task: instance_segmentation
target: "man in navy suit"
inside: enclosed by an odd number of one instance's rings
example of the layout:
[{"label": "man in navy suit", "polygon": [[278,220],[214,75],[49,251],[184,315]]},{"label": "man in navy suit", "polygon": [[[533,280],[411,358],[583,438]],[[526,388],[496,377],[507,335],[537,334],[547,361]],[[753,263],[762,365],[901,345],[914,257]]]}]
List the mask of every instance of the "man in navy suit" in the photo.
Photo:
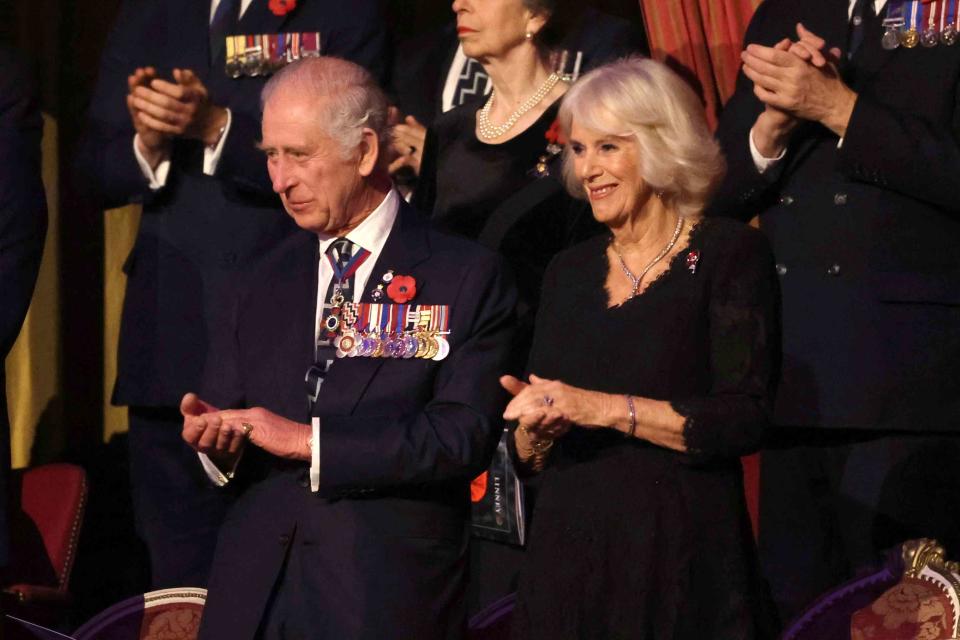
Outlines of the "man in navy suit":
[{"label": "man in navy suit", "polygon": [[[256,143],[259,132],[259,93],[273,65],[283,54],[321,53],[347,57],[383,75],[385,33],[376,0],[357,0],[344,12],[338,3],[316,1],[238,0],[128,0],[123,5],[104,54],[90,113],[90,125],[79,164],[88,185],[100,195],[106,208],[142,201],[143,211],[135,245],[123,268],[128,277],[120,336],[118,373],[112,402],[130,407],[130,470],[137,524],[150,552],[153,586],[205,585],[217,529],[226,509],[227,493],[210,491],[205,478],[194,470],[195,455],[180,441],[178,401],[187,390],[197,388],[212,333],[230,329],[226,301],[240,267],[290,235],[294,227],[278,207]],[[248,65],[226,71],[239,46]],[[226,35],[246,35],[239,43]]]},{"label": "man in navy suit", "polygon": [[40,264],[47,223],[46,201],[41,178],[41,157],[40,146],[42,123],[37,97],[35,78],[13,51],[0,47],[0,569],[9,562],[9,536],[5,504],[7,492],[6,485],[10,464],[10,439],[5,388],[4,361],[18,335],[31,299]]},{"label": "man in navy suit", "polygon": [[[469,481],[488,464],[499,435],[503,397],[496,386],[509,354],[515,292],[495,255],[474,244],[430,229],[393,189],[388,172],[387,99],[365,70],[341,59],[304,60],[283,70],[264,88],[263,143],[273,187],[300,229],[257,264],[233,308],[235,329],[215,350],[202,399],[190,393],[182,401],[184,439],[201,453],[204,466],[215,483],[247,485],[221,529],[201,631],[201,638],[459,638],[464,633]],[[218,412],[217,406],[252,407]]]},{"label": "man in navy suit", "polygon": [[[955,496],[960,489],[960,259],[960,83],[960,46],[950,46],[956,24],[936,22],[932,40],[918,41],[930,24],[916,24],[916,11],[925,7],[934,16],[947,2],[901,3],[888,0],[769,0],[759,6],[747,32],[743,66],[736,92],[724,110],[718,133],[728,159],[729,175],[714,204],[718,211],[748,219],[756,215],[775,252],[783,300],[783,373],[775,407],[776,428],[763,455],[759,541],[762,560],[785,621],[817,596],[881,557],[883,550],[913,537],[935,537],[951,549],[960,548],[960,510]],[[903,24],[901,41],[889,26],[899,14]]]}]

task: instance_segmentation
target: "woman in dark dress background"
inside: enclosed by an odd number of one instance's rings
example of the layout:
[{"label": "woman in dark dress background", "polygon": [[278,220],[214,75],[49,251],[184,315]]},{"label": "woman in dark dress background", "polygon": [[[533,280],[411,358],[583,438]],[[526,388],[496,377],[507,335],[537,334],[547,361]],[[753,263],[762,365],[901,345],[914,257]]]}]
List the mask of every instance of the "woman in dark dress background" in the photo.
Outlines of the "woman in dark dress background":
[{"label": "woman in dark dress background", "polygon": [[[453,4],[464,54],[480,61],[494,86],[491,93],[441,115],[428,131],[414,204],[442,229],[477,240],[502,255],[511,266],[519,287],[518,317],[509,372],[518,373],[526,366],[544,271],[555,253],[601,231],[585,203],[568,195],[560,180],[558,128],[555,124],[561,97],[569,85],[554,72],[554,49],[582,9],[580,0],[456,0]],[[471,545],[470,579],[467,604],[472,614],[514,590],[522,558],[521,548],[500,542],[474,539]],[[533,493],[526,492],[528,507]]]},{"label": "woman in dark dress background", "polygon": [[721,155],[706,126],[699,100],[680,78],[658,62],[631,58],[587,73],[569,92],[560,111],[561,127],[570,134],[564,172],[572,192],[587,197],[596,219],[610,231],[558,255],[546,273],[529,368],[529,384],[507,375],[501,382],[514,396],[504,416],[519,423],[513,438],[519,465],[543,475],[513,624],[515,638],[747,639],[771,637],[744,498],[739,456],[756,450],[766,425],[779,362],[776,276],[770,251],[759,232],[735,222],[701,219],[702,206],[724,169]]},{"label": "woman in dark dress background", "polygon": [[560,101],[569,85],[555,73],[554,48],[583,9],[579,0],[456,0],[453,4],[464,54],[481,62],[493,86],[491,93],[441,115],[428,131],[414,204],[441,228],[474,239],[503,255],[513,268],[521,293],[515,369],[522,370],[527,358],[543,274],[548,263],[557,252],[603,230],[594,221],[585,203],[569,196],[558,179],[560,143],[556,122]]}]

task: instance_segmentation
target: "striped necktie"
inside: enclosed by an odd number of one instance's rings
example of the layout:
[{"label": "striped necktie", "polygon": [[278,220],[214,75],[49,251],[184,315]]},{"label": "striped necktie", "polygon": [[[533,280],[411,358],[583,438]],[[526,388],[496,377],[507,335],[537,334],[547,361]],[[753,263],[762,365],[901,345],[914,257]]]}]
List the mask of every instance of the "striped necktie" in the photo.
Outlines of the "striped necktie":
[{"label": "striped necktie", "polygon": [[354,298],[355,276],[357,270],[371,253],[346,238],[338,238],[328,246],[328,250],[320,259],[326,259],[330,264],[333,274],[323,300],[323,311],[320,325],[317,329],[316,354],[314,364],[308,369],[305,379],[311,408],[316,401],[323,380],[336,358],[336,347],[335,340],[338,336],[342,304],[346,301],[352,302]]}]

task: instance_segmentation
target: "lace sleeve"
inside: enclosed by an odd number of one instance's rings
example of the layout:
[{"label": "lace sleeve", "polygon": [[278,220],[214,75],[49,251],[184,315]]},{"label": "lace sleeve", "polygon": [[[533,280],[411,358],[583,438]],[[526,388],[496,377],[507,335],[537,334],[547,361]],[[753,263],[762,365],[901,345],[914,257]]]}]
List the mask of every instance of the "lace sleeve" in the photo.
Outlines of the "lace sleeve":
[{"label": "lace sleeve", "polygon": [[769,424],[774,392],[780,364],[779,290],[771,252],[765,238],[757,231],[745,229],[719,250],[725,251],[710,286],[710,366],[712,377],[710,395],[676,400],[671,405],[685,419],[684,438],[688,454],[693,462],[706,462],[714,458],[740,456],[759,449],[764,428]]}]

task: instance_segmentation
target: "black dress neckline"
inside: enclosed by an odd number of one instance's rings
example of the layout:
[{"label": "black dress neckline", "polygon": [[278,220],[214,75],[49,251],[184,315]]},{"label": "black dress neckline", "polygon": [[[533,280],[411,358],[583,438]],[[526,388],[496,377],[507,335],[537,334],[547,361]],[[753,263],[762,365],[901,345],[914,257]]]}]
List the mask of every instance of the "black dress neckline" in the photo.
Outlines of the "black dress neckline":
[{"label": "black dress neckline", "polygon": [[612,233],[605,234],[607,241],[604,245],[601,263],[603,264],[601,284],[606,311],[616,311],[622,309],[632,301],[643,298],[663,286],[664,281],[678,273],[682,267],[686,268],[686,258],[692,250],[699,250],[702,242],[702,231],[707,219],[701,218],[693,223],[685,246],[680,249],[669,261],[667,268],[659,274],[639,293],[626,299],[617,305],[610,305],[610,298],[605,285],[607,275],[612,266],[606,258],[606,249],[612,241]]}]

